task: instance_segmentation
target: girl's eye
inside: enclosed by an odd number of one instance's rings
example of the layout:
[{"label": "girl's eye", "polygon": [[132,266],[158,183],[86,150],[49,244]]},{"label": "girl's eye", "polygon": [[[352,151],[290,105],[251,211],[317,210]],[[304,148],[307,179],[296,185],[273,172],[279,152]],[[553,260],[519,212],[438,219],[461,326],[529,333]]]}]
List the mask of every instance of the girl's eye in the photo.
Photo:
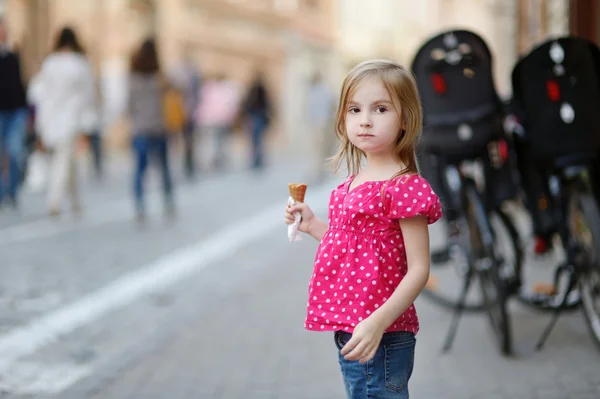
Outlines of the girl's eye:
[{"label": "girl's eye", "polygon": [[381,106],[380,106],[376,108],[376,112],[383,113],[387,111],[387,109],[385,107]]},{"label": "girl's eye", "polygon": [[349,108],[348,112],[351,113],[358,113],[360,110],[356,107],[352,107],[350,108]]}]

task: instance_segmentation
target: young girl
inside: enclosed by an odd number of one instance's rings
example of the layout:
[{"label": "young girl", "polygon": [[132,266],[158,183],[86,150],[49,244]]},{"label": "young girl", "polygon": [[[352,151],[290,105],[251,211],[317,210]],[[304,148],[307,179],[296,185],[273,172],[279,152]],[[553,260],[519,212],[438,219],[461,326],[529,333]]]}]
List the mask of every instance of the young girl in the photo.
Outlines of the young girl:
[{"label": "young girl", "polygon": [[440,201],[424,178],[418,177],[415,149],[421,129],[422,112],[417,87],[411,74],[403,67],[390,61],[372,60],[357,65],[345,79],[336,118],[336,134],[341,142],[340,151],[334,159],[338,166],[345,159],[350,176],[331,193],[329,204],[329,224],[317,219],[307,204],[299,203],[285,209],[285,222],[290,225],[294,220],[293,213],[300,212],[303,218],[298,229],[320,241],[310,285],[305,328],[314,331],[334,331],[335,342],[339,350],[339,360],[348,398],[409,398],[408,381],[412,373],[414,359],[415,335],[420,327],[413,303],[427,282],[430,265],[428,225],[441,217]]}]

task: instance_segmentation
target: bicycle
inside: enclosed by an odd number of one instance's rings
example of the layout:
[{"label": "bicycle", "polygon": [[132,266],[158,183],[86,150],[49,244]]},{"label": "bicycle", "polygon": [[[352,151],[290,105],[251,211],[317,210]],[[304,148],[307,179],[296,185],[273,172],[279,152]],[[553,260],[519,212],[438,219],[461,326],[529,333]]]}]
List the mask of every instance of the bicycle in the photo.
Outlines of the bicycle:
[{"label": "bicycle", "polygon": [[547,290],[532,295],[519,289],[515,295],[518,301],[539,310],[553,312],[536,345],[537,351],[542,348],[561,314],[566,311],[581,309],[593,340],[600,347],[600,211],[594,193],[595,188],[590,178],[600,150],[600,48],[590,40],[574,37],[563,37],[547,40],[520,59],[513,69],[511,78],[513,89],[514,118],[516,122],[514,131],[515,137],[528,145],[517,158],[521,169],[534,167],[541,175],[552,225],[565,254],[565,260],[556,265],[553,282]]},{"label": "bicycle", "polygon": [[[512,338],[509,314],[507,310],[507,300],[519,285],[518,277],[521,273],[523,254],[519,235],[509,216],[498,206],[488,206],[482,197],[480,183],[476,173],[478,162],[473,160],[445,163],[443,156],[437,154],[433,156],[440,161],[436,168],[442,177],[440,188],[446,198],[448,207],[453,209],[448,225],[447,259],[433,259],[430,281],[424,291],[424,295],[438,304],[454,311],[450,326],[442,350],[447,353],[451,348],[457,332],[460,319],[464,312],[486,312],[501,353],[507,355],[512,353]],[[504,235],[508,248],[498,251],[499,235]],[[431,284],[431,278],[438,281],[444,281],[450,289],[445,291],[437,284]],[[451,281],[451,274],[457,270],[460,284]],[[477,280],[479,284],[479,292],[472,291],[473,283]],[[458,285],[460,292],[454,291]],[[438,272],[442,272],[442,278],[439,277]]]},{"label": "bicycle", "polygon": [[[565,252],[565,260],[556,266],[554,273],[554,280],[550,287],[543,292],[530,293],[519,289],[513,292],[519,302],[539,311],[554,313],[536,344],[536,349],[541,350],[560,316],[563,312],[581,309],[584,314],[589,331],[595,343],[600,347],[600,213],[597,200],[594,195],[592,183],[589,178],[591,164],[596,154],[582,154],[557,159],[548,180],[550,197],[548,201],[551,205],[555,219],[556,233]],[[562,292],[560,292],[561,281],[565,281]]]},{"label": "bicycle", "polygon": [[[444,282],[435,287],[436,279],[431,279],[423,294],[455,310],[443,350],[450,350],[462,312],[471,310],[487,312],[502,353],[511,353],[510,323],[506,308],[507,289],[505,285],[508,280],[500,273],[520,265],[507,265],[503,255],[494,251],[500,226],[511,226],[502,230],[507,231],[515,250],[515,262],[520,264],[520,251],[518,240],[514,240],[514,230],[510,222],[499,207],[491,207],[481,197],[481,193],[490,193],[479,188],[475,177],[467,175],[463,166],[474,160],[486,157],[489,144],[505,136],[502,124],[504,107],[495,88],[493,76],[493,56],[485,40],[474,32],[460,29],[440,32],[424,42],[415,55],[411,65],[418,85],[423,106],[423,131],[419,145],[420,152],[434,155],[444,161],[430,174],[444,177],[438,185],[452,190],[440,189],[446,220],[451,220],[448,258],[459,262],[452,262],[458,267],[461,289],[459,295],[442,289],[450,286],[446,278],[439,280]],[[452,270],[445,261],[432,256],[432,270],[433,278],[440,270]],[[456,217],[451,216],[446,206],[457,199]],[[475,280],[479,282],[479,292],[476,298],[469,294]],[[449,186],[446,177],[454,182]]]}]

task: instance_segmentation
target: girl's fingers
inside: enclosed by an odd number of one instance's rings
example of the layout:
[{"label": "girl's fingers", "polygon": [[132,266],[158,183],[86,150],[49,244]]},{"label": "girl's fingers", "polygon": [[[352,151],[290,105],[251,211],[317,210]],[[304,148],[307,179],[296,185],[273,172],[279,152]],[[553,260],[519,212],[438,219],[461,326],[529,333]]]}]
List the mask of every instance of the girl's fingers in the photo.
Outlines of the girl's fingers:
[{"label": "girl's fingers", "polygon": [[362,358],[366,355],[367,351],[367,345],[366,343],[361,341],[361,342],[356,343],[358,344],[353,348],[351,350],[345,357],[346,360],[358,360]]},{"label": "girl's fingers", "polygon": [[356,336],[352,336],[350,340],[344,345],[340,351],[341,355],[345,355],[344,356],[350,352],[355,346],[355,345],[359,343],[359,341],[357,337]]},{"label": "girl's fingers", "polygon": [[292,224],[293,223],[295,219],[293,215],[293,214],[290,213],[286,211],[284,214],[284,217],[285,223],[290,224]]},{"label": "girl's fingers", "polygon": [[370,360],[374,358],[377,348],[378,347],[376,347],[368,350],[366,355],[360,359],[360,363],[366,363]]}]

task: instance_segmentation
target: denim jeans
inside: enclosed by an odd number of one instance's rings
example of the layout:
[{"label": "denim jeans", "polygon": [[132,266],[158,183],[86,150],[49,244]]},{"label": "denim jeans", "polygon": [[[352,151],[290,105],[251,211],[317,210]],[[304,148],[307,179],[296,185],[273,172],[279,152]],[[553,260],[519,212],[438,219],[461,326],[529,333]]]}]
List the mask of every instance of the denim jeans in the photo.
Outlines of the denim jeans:
[{"label": "denim jeans", "polygon": [[[0,111],[0,201],[6,193],[12,198],[16,197],[17,191],[21,178],[25,154],[25,143],[26,127],[28,112],[26,108],[7,111]],[[5,178],[3,170],[7,163],[9,171],[7,178]],[[8,157],[8,163],[5,162],[4,156]]]},{"label": "denim jeans", "polygon": [[163,135],[158,136],[150,135],[140,135],[134,136],[133,145],[136,161],[136,169],[134,181],[134,191],[136,203],[138,211],[144,211],[144,198],[143,181],[150,159],[154,158],[160,168],[163,182],[163,192],[165,199],[166,205],[172,205],[172,180],[169,167],[168,156],[167,137]]},{"label": "denim jeans", "polygon": [[373,359],[363,364],[356,361],[346,361],[339,351],[351,339],[351,334],[337,330],[334,336],[336,345],[338,349],[339,362],[348,398],[353,399],[409,399],[408,383],[413,370],[416,339],[413,333],[407,332],[397,332],[385,333]]},{"label": "denim jeans", "polygon": [[252,161],[251,168],[256,169],[261,169],[264,165],[264,138],[265,132],[268,126],[268,120],[266,116],[260,113],[252,113],[250,116],[250,127],[252,151]]}]

